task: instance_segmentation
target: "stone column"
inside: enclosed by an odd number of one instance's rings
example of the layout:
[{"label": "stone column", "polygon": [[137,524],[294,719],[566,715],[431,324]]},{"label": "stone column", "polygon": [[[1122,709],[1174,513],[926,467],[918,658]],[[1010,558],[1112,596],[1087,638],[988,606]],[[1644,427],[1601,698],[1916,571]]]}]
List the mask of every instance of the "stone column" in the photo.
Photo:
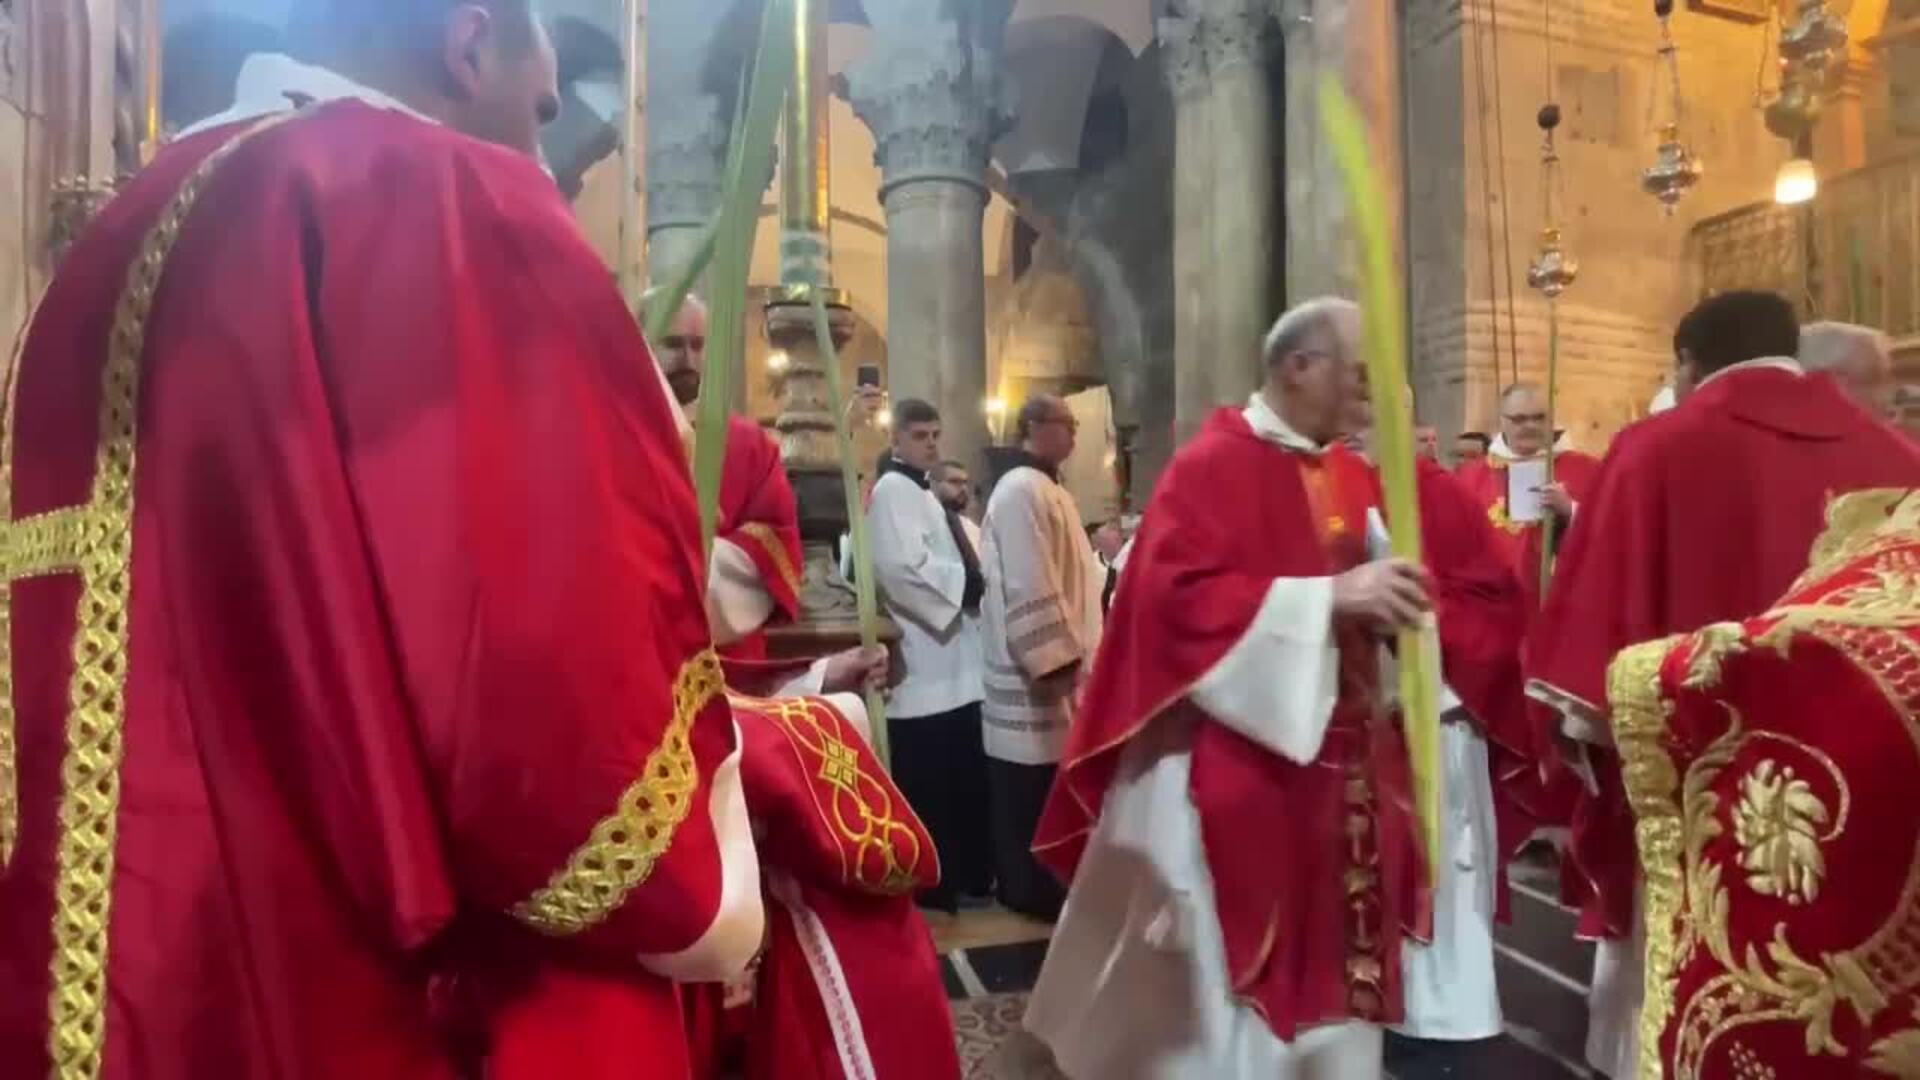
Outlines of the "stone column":
[{"label": "stone column", "polygon": [[987,396],[984,269],[982,228],[987,192],[983,182],[990,144],[1005,126],[998,49],[1007,12],[1004,0],[965,5],[966,25],[957,20],[952,5],[936,0],[893,0],[870,8],[874,34],[871,53],[847,75],[850,100],[875,137],[888,229],[889,388],[893,398],[923,398],[942,413],[945,455],[982,470],[982,451],[989,441],[983,405]]},{"label": "stone column", "polygon": [[1369,125],[1376,174],[1382,179],[1399,262],[1402,266],[1404,209],[1399,72],[1401,53],[1396,4],[1352,4],[1344,0],[1286,0],[1281,17],[1286,41],[1286,149],[1287,295],[1292,303],[1325,293],[1357,297],[1357,239],[1344,185],[1322,133],[1317,86],[1324,72],[1337,72]]},{"label": "stone column", "polygon": [[1276,240],[1271,96],[1266,70],[1270,3],[1265,0],[1196,0],[1159,21],[1158,35],[1175,104],[1173,272],[1175,324],[1175,437],[1184,442],[1216,406],[1244,401],[1259,379],[1259,344],[1275,316],[1271,250]]},{"label": "stone column", "polygon": [[647,32],[645,164],[647,255],[648,276],[652,283],[664,283],[693,256],[702,232],[718,212],[735,91],[719,89],[735,85],[740,65],[715,54],[720,29],[727,24],[711,0],[649,0]]}]

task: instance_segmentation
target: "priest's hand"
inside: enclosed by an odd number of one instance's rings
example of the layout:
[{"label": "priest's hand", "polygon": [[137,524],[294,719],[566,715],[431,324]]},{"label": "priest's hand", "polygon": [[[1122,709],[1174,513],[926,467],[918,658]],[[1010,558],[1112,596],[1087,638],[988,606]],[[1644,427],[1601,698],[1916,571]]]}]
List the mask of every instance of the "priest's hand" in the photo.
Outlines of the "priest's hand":
[{"label": "priest's hand", "polygon": [[857,648],[844,651],[829,657],[822,679],[822,693],[860,693],[870,690],[884,689],[889,669],[889,653],[884,646],[875,645],[869,648]]},{"label": "priest's hand", "polygon": [[1335,617],[1356,621],[1385,632],[1416,628],[1425,613],[1431,609],[1428,576],[1420,566],[1404,559],[1386,559],[1365,564],[1333,578],[1333,612]]},{"label": "priest's hand", "polygon": [[1557,483],[1542,486],[1538,489],[1542,504],[1562,520],[1570,519],[1573,515],[1575,503],[1564,485]]}]

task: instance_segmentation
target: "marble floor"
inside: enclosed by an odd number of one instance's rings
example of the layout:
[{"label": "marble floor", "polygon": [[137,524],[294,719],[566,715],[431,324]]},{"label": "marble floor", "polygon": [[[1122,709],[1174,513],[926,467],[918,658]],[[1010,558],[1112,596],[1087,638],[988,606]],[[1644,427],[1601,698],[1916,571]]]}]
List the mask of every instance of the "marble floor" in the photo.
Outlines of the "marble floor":
[{"label": "marble floor", "polygon": [[[1496,962],[1507,1031],[1502,1037],[1473,1043],[1445,1043],[1388,1037],[1386,1071],[1389,1080],[1586,1080],[1591,1075],[1579,1062],[1585,1037],[1585,993],[1591,965],[1591,946],[1573,940],[1573,914],[1554,900],[1556,871],[1549,858],[1517,863],[1513,874],[1512,920],[1497,931]],[[933,912],[927,917],[943,959],[943,975],[954,1010],[956,1035],[967,1080],[1063,1080],[1044,1047],[1021,1030],[1020,1018],[1046,952],[1048,925],[995,907],[949,915]]]}]

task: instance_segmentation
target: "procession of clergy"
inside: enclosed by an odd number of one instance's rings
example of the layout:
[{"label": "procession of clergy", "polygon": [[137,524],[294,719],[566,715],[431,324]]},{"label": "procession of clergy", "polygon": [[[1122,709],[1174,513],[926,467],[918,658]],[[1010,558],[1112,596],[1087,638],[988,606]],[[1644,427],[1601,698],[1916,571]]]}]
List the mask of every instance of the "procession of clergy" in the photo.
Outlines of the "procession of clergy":
[{"label": "procession of clergy", "polygon": [[[537,130],[556,110],[552,54],[524,3],[327,2],[293,56],[252,57],[230,110],[182,133],[91,225],[44,298],[7,387],[0,548],[0,1076],[948,1078],[961,1072],[924,906],[953,909],[986,897],[1058,924],[1024,1023],[1073,1079],[1381,1076],[1382,1030],[1464,1041],[1501,1032],[1491,941],[1509,856],[1533,837],[1565,835],[1565,889],[1599,946],[1588,1057],[1608,1077],[1920,1076],[1920,823],[1911,812],[1920,681],[1920,448],[1885,422],[1892,381],[1886,338],[1856,327],[1801,327],[1786,300],[1755,292],[1707,298],[1675,330],[1674,407],[1621,432],[1603,461],[1559,448],[1540,388],[1510,388],[1488,454],[1455,472],[1418,462],[1424,566],[1388,556],[1355,305],[1315,299],[1282,314],[1257,349],[1265,379],[1178,450],[1124,551],[1097,556],[1058,474],[1077,433],[1063,402],[1039,396],[1019,412],[1020,459],[971,521],[965,469],[940,457],[940,415],[923,401],[892,403],[892,447],[868,493],[873,573],[902,636],[897,657],[860,649],[800,666],[766,660],[765,626],[799,615],[799,529],[776,447],[754,423],[732,421],[712,558],[704,557],[686,451],[704,363],[704,310],[691,302],[653,348],[537,161]],[[1416,627],[1438,627],[1445,799],[1439,851],[1422,850],[1388,641]],[[892,776],[873,753],[859,691],[888,684]]]}]

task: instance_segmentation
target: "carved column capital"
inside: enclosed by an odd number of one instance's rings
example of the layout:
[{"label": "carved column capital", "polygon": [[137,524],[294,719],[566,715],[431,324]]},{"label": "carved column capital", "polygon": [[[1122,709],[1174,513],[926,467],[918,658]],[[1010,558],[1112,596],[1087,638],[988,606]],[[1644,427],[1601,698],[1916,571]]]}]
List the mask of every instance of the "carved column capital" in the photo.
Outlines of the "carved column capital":
[{"label": "carved column capital", "polygon": [[1203,93],[1217,74],[1262,63],[1273,28],[1272,5],[1264,0],[1201,0],[1169,9],[1169,13],[1158,20],[1156,36],[1162,48],[1166,76],[1177,99]]},{"label": "carved column capital", "polygon": [[949,180],[984,189],[984,174],[993,141],[1011,126],[1010,85],[1000,65],[999,42],[1006,12],[976,11],[977,19],[964,30],[944,5],[906,0],[875,20],[874,49],[864,61],[847,72],[848,99],[876,138],[875,158],[883,173],[882,197],[903,184],[926,180]]}]

